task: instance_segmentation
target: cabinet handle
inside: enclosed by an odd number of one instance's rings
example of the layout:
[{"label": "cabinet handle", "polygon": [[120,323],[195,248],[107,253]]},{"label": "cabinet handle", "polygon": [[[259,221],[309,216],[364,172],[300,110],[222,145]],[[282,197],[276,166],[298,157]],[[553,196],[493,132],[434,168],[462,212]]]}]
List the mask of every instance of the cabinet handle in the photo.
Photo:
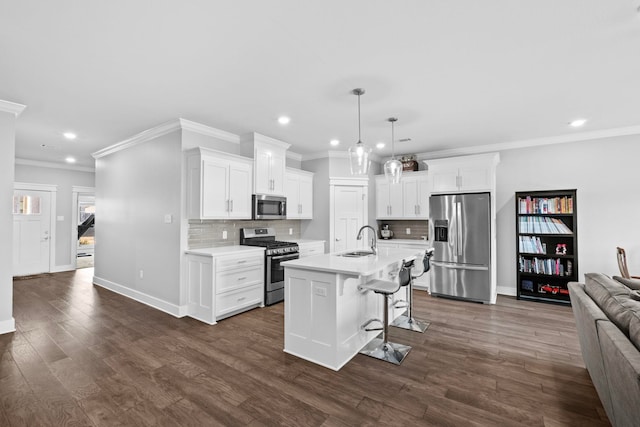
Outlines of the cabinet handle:
[{"label": "cabinet handle", "polygon": [[246,299],[246,297],[241,297],[237,299],[238,302],[242,301]]},{"label": "cabinet handle", "polygon": [[228,212],[230,211],[229,207],[230,205],[229,200],[227,200],[226,203],[226,211]]},{"label": "cabinet handle", "polygon": [[246,277],[240,277],[237,279],[238,281],[242,280],[246,280]]},{"label": "cabinet handle", "polygon": [[233,200],[230,200],[230,212],[233,212]]},{"label": "cabinet handle", "polygon": [[242,264],[248,262],[245,260],[240,260],[242,261],[237,261],[237,264]]},{"label": "cabinet handle", "polygon": [[299,208],[299,212],[297,212],[301,214],[302,212],[302,206],[300,203]]}]

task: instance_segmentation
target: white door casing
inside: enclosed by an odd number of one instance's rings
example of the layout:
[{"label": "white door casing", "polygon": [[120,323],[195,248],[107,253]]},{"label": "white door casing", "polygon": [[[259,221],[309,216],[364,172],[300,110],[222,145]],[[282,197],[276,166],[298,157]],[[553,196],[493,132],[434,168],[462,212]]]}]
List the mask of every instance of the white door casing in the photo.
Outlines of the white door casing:
[{"label": "white door casing", "polygon": [[50,272],[53,259],[53,253],[52,248],[54,244],[53,238],[52,203],[52,191],[47,191],[20,189],[14,189],[13,241],[13,276],[22,276]]},{"label": "white door casing", "polygon": [[368,216],[368,178],[330,178],[330,252],[335,252],[353,249],[362,248],[369,237],[359,241],[356,238],[359,228],[366,224]]},{"label": "white door casing", "polygon": [[76,186],[72,186],[72,199],[71,222],[72,226],[71,241],[71,254],[72,268],[77,269],[78,240],[78,228],[77,226],[78,222],[79,200],[79,196],[95,196],[95,187]]}]

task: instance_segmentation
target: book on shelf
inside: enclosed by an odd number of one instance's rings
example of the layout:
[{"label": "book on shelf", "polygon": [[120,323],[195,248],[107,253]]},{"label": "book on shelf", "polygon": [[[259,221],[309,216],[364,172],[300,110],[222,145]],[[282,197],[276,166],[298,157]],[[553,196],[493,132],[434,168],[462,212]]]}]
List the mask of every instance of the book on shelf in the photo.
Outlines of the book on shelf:
[{"label": "book on shelf", "polygon": [[542,259],[537,257],[531,258],[526,258],[520,255],[519,260],[519,264],[520,272],[559,276],[563,276],[570,275],[572,267],[571,262],[567,260],[567,266],[565,266],[559,258],[546,258]]},{"label": "book on shelf", "polygon": [[560,218],[526,216],[523,216],[519,218],[520,233],[545,234],[572,234],[571,230]]},{"label": "book on shelf", "polygon": [[573,198],[569,196],[555,197],[549,198],[528,196],[523,198],[519,198],[518,208],[520,214],[573,214]]}]

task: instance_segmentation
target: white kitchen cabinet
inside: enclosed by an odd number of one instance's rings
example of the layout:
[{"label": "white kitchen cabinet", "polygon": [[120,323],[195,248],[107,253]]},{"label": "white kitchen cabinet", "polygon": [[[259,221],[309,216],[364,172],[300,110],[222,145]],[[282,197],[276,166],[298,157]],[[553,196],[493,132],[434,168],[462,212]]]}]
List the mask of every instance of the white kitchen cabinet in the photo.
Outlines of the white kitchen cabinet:
[{"label": "white kitchen cabinet", "polygon": [[252,133],[241,138],[241,145],[242,153],[247,156],[251,155],[254,159],[254,171],[253,194],[262,194],[284,196],[285,192],[286,151],[291,145],[257,133]]},{"label": "white kitchen cabinet", "polygon": [[251,202],[252,160],[241,157],[203,148],[197,148],[187,153],[187,214],[189,219],[251,219]]},{"label": "white kitchen cabinet", "polygon": [[402,183],[393,184],[389,183],[385,176],[376,176],[376,213],[378,219],[399,219],[403,217]]},{"label": "white kitchen cabinet", "polygon": [[495,189],[495,171],[499,158],[498,152],[480,155],[464,156],[430,160],[425,161],[428,166],[432,193],[459,192],[492,191]]},{"label": "white kitchen cabinet", "polygon": [[313,219],[313,173],[291,168],[287,168],[285,178],[285,196],[287,199],[287,219]]},{"label": "white kitchen cabinet", "polygon": [[299,247],[299,257],[302,258],[310,256],[319,255],[325,253],[325,241],[303,241],[305,242],[298,241],[297,243]]},{"label": "white kitchen cabinet", "polygon": [[428,175],[426,171],[421,171],[417,172],[407,172],[403,173],[401,181],[402,187],[403,209],[403,218],[410,219],[428,219],[429,213],[429,192],[430,192]]},{"label": "white kitchen cabinet", "polygon": [[429,178],[426,171],[418,171],[416,172],[404,172],[402,176],[401,181],[397,184],[390,184],[384,175],[376,176],[376,215],[377,219],[428,219],[429,209],[428,204],[430,187],[429,186]]},{"label": "white kitchen cabinet", "polygon": [[231,249],[223,248],[215,248],[211,250],[197,250],[189,251],[186,255],[185,281],[187,285],[187,304],[189,316],[209,324],[215,324],[217,320],[263,305],[264,299],[264,250],[260,249],[256,250],[233,247]]}]

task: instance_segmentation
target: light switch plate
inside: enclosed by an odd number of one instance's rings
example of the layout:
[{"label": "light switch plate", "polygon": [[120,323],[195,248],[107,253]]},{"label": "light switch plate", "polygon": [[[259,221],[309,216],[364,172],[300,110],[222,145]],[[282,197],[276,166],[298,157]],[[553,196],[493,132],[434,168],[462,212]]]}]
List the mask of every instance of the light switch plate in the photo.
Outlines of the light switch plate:
[{"label": "light switch plate", "polygon": [[409,235],[411,234],[411,230],[410,228],[406,228],[406,234]]},{"label": "light switch plate", "polygon": [[222,233],[222,239],[227,239],[228,235],[226,230],[223,230]]},{"label": "light switch plate", "polygon": [[164,217],[164,223],[168,224],[172,223],[173,219],[171,214],[165,214]]}]

